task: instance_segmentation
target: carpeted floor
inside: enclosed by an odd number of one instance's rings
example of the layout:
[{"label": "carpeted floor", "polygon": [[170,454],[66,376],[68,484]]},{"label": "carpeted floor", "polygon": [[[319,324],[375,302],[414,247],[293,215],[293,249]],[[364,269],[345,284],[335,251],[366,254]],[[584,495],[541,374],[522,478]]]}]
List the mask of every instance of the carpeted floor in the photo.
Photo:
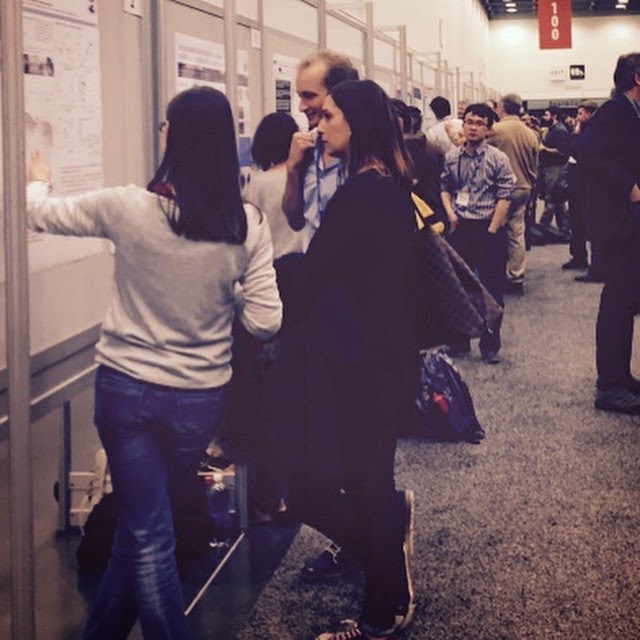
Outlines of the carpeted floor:
[{"label": "carpeted floor", "polygon": [[[402,441],[397,452],[397,486],[415,489],[417,502],[414,575],[419,602],[415,622],[403,637],[424,640],[633,640],[640,638],[640,468],[640,417],[624,417],[593,410],[595,316],[601,285],[574,283],[574,273],[558,268],[568,257],[567,246],[536,247],[529,254],[525,297],[508,297],[503,332],[503,362],[495,367],[481,363],[476,344],[472,355],[456,361],[472,392],[478,415],[488,435],[481,445]],[[326,586],[311,586],[300,581],[297,573],[303,561],[323,549],[324,537],[304,526],[256,605],[237,640],[309,640],[343,617],[357,617],[361,585],[359,578]],[[632,363],[636,375],[640,374],[639,352]]]}]

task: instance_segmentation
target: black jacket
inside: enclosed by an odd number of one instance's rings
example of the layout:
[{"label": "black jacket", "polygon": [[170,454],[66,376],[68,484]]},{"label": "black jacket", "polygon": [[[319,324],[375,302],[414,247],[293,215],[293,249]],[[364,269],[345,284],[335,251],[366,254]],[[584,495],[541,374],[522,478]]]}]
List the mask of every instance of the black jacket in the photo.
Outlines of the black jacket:
[{"label": "black jacket", "polygon": [[587,131],[583,134],[579,151],[578,162],[582,168],[584,180],[584,214],[588,239],[623,240],[631,234],[629,195],[634,184],[640,180],[640,119],[629,99],[623,95],[618,95],[602,105],[596,112]]},{"label": "black jacket", "polygon": [[306,344],[310,367],[325,367],[333,378],[345,375],[361,380],[359,385],[383,422],[391,423],[412,399],[416,387],[417,357],[412,321],[409,311],[409,257],[415,234],[415,221],[410,194],[372,170],[351,177],[336,193],[329,203],[321,226],[313,238],[305,257],[302,294]]}]

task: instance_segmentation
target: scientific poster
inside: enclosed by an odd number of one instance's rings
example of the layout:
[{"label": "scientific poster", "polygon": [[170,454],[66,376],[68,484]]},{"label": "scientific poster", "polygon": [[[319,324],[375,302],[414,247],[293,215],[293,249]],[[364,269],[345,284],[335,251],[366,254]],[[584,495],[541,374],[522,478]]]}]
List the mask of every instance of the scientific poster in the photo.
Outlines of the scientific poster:
[{"label": "scientific poster", "polygon": [[237,88],[238,110],[238,132],[240,136],[246,135],[250,130],[251,117],[249,93],[249,58],[247,50],[237,50]]},{"label": "scientific poster", "polygon": [[[224,45],[184,34],[175,33],[176,93],[195,86],[209,86],[225,93],[226,89],[226,69]],[[244,135],[250,128],[249,73],[249,59],[247,50],[237,50],[237,91],[238,105],[237,114],[239,135]]]},{"label": "scientific poster", "polygon": [[52,168],[53,195],[68,195],[103,186],[102,112],[98,18],[96,1],[88,0],[58,0],[54,1],[25,0],[23,9],[24,54],[25,124],[26,151],[39,150]]},{"label": "scientific poster", "polygon": [[306,117],[299,110],[300,101],[295,89],[295,82],[297,71],[297,67],[300,61],[296,58],[279,54],[274,54],[273,59],[273,78],[275,89],[275,98],[274,111],[287,112],[291,114],[298,124],[301,130],[307,130],[308,124]]},{"label": "scientific poster", "polygon": [[176,94],[194,86],[208,86],[225,92],[226,71],[224,45],[184,34],[175,33],[176,86]]}]

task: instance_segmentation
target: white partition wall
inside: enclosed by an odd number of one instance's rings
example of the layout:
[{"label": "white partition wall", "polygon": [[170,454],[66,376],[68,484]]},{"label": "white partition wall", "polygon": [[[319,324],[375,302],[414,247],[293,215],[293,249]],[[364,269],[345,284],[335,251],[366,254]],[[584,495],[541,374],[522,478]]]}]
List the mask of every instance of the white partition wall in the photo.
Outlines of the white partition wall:
[{"label": "white partition wall", "polygon": [[[491,53],[489,69],[489,83],[503,92],[516,91],[526,99],[554,99],[607,98],[613,85],[612,77],[617,58],[621,54],[636,51],[640,48],[640,16],[631,15],[622,17],[572,18],[572,49],[540,50],[538,46],[538,26],[536,20],[497,21],[490,26],[491,42]],[[572,80],[569,74],[570,65],[584,65],[586,76],[583,80]]]}]

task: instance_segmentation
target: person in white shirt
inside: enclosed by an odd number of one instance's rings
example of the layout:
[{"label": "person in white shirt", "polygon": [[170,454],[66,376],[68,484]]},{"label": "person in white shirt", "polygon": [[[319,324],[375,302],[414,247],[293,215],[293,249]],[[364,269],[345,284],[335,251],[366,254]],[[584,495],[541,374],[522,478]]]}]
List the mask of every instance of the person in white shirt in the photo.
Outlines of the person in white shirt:
[{"label": "person in white shirt", "polygon": [[303,234],[291,228],[282,209],[282,197],[285,189],[287,177],[286,162],[292,137],[299,129],[291,114],[283,112],[274,112],[265,116],[257,127],[252,144],[251,153],[256,169],[251,172],[249,180],[243,189],[242,194],[245,200],[254,204],[265,214],[269,222],[274,250],[274,260],[291,253],[301,253],[303,249]]},{"label": "person in white shirt", "polygon": [[462,120],[459,118],[454,118],[451,113],[451,105],[448,99],[441,96],[436,96],[429,105],[437,119],[437,123],[430,127],[426,133],[427,140],[436,145],[441,152],[445,155],[453,148],[462,144],[463,140],[463,135]]}]

